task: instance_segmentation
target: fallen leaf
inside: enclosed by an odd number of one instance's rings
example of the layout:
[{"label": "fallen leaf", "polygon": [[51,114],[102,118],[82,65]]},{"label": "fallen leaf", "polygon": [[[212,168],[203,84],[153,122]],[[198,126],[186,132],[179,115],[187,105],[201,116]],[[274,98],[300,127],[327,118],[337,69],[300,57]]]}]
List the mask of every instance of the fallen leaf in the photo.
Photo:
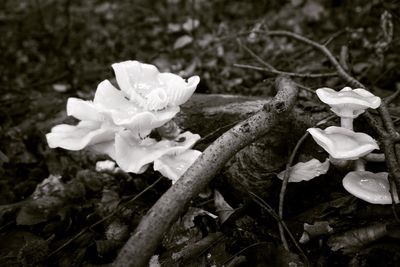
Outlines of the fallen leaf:
[{"label": "fallen leaf", "polygon": [[[310,161],[306,162],[300,162],[293,166],[289,168],[290,174],[289,178],[289,182],[296,182],[307,181],[312,179],[327,172],[329,168],[329,160],[327,159],[322,163],[316,159],[311,159]],[[285,176],[286,170],[284,170],[277,175],[279,179],[283,180],[284,176]]]},{"label": "fallen leaf", "polygon": [[214,202],[216,210],[217,211],[219,220],[222,225],[234,212],[234,209],[227,203],[221,193],[217,190],[215,190],[214,195]]},{"label": "fallen leaf", "polygon": [[193,42],[193,38],[191,36],[187,35],[184,35],[180,37],[175,41],[173,48],[175,50],[181,49],[182,48]]}]

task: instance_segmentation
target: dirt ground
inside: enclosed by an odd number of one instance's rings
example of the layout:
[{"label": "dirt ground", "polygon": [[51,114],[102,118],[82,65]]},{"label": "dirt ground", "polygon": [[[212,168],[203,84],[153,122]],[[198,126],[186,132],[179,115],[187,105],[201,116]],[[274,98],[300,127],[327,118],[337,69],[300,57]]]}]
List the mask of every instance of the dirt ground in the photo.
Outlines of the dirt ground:
[{"label": "dirt ground", "polygon": [[[45,136],[53,126],[62,123],[75,124],[76,120],[66,115],[65,106],[69,96],[92,100],[98,83],[106,79],[116,81],[110,64],[127,60],[134,60],[155,65],[161,72],[172,72],[186,78],[198,74],[201,80],[195,93],[241,95],[266,99],[275,95],[274,82],[279,73],[287,72],[300,87],[297,109],[317,118],[330,111],[310,90],[325,87],[340,89],[348,85],[325,55],[313,47],[286,36],[269,36],[266,32],[281,30],[304,36],[329,48],[346,71],[365,85],[375,95],[385,98],[400,90],[400,2],[395,0],[351,1],[293,0],[289,1],[167,0],[160,1],[128,0],[113,1],[101,0],[80,1],[74,0],[3,0],[0,4],[0,138],[0,266],[93,266],[110,264],[148,210],[172,183],[154,170],[139,174],[119,172],[99,172],[95,170],[96,162],[109,158],[85,150],[76,152],[48,147]],[[394,212],[399,206],[369,204],[350,195],[340,186],[344,172],[334,168],[311,181],[289,184],[286,194],[284,219],[295,241],[289,238],[289,252],[283,247],[278,228],[278,221],[265,203],[277,212],[281,182],[275,175],[284,168],[297,140],[286,142],[287,136],[281,134],[273,143],[285,143],[285,151],[275,150],[271,160],[275,169],[263,177],[269,185],[250,195],[251,182],[240,185],[228,175],[236,167],[232,162],[218,175],[203,194],[194,198],[188,210],[163,238],[152,259],[152,266],[282,266],[336,266],[400,266],[400,228]],[[399,101],[395,99],[388,107],[397,130],[400,117]],[[235,212],[229,220],[221,222],[221,203],[228,203]],[[297,243],[306,231],[307,224],[315,231],[307,242]],[[377,134],[361,120],[355,126],[377,138]],[[375,171],[388,171],[384,163],[370,163],[370,168]],[[48,188],[40,183],[49,176],[54,178],[48,186],[62,189]],[[310,140],[308,148],[300,148],[304,155],[316,147]],[[222,200],[215,201],[214,188],[222,192]],[[44,193],[34,200],[33,192]],[[326,157],[323,151],[317,151],[321,159]],[[212,140],[198,146],[204,149]],[[202,239],[206,245],[195,247]],[[304,128],[297,128],[300,135],[304,134]]]}]

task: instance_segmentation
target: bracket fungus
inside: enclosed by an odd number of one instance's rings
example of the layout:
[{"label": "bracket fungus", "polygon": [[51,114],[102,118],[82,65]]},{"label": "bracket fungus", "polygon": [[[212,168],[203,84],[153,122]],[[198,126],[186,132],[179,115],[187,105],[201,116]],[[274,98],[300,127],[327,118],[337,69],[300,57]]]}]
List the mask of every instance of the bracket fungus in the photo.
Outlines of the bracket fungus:
[{"label": "bracket fungus", "polygon": [[[342,182],[345,189],[350,193],[358,198],[370,203],[375,204],[391,204],[392,200],[390,192],[390,187],[388,179],[388,172],[374,173],[366,171],[354,171],[348,173],[344,178]],[[396,204],[400,202],[396,191],[393,193]],[[393,187],[395,191],[395,187],[393,186]]]},{"label": "bracket fungus", "polygon": [[349,87],[346,87],[339,91],[336,91],[330,88],[321,88],[316,90],[317,95],[321,101],[329,105],[332,111],[337,115],[341,117],[341,126],[353,130],[353,119],[357,117],[364,112],[367,108],[371,108],[375,109],[379,107],[381,103],[381,99],[368,91],[364,89],[359,88],[354,90]]},{"label": "bracket fungus", "polygon": [[330,156],[336,159],[351,160],[355,160],[368,154],[375,149],[379,149],[378,145],[374,139],[368,135],[363,133],[357,133],[351,130],[341,127],[334,126],[330,126],[324,130],[317,128],[310,128],[307,130],[312,136],[315,141],[330,154]]}]

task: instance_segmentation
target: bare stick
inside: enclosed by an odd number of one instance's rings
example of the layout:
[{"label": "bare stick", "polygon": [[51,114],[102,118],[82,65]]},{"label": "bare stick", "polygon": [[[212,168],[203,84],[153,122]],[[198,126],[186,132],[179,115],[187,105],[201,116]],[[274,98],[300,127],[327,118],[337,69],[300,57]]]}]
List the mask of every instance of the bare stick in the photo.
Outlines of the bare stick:
[{"label": "bare stick", "polygon": [[176,220],[185,210],[189,204],[192,198],[196,196],[212,179],[221,169],[230,158],[247,145],[269,132],[275,125],[279,116],[284,114],[292,108],[295,102],[298,91],[295,85],[289,78],[283,77],[278,77],[276,84],[278,91],[275,97],[265,105],[263,109],[244,121],[240,123],[225,133],[212,143],[176,183],[169,188],[153,206],[143,218],[133,234],[121,250],[113,265],[118,267],[141,266],[146,266],[158,245],[161,241],[164,234]]},{"label": "bare stick", "polygon": [[240,46],[255,59],[261,64],[265,66],[268,70],[273,71],[277,71],[277,69],[268,63],[260,57],[249,48],[245,45],[240,42],[240,39],[237,39]]},{"label": "bare stick", "polygon": [[[303,143],[305,141],[309,134],[307,131],[299,140],[296,145],[291,154],[288,162],[286,166],[286,171],[283,179],[280,193],[279,198],[279,205],[278,212],[279,216],[283,221],[283,211],[284,199],[287,186],[290,174],[290,167],[293,165],[294,159],[296,155],[298,150]],[[282,224],[278,224],[281,239],[286,250],[290,251],[289,250],[288,244],[285,237],[284,230]]]},{"label": "bare stick", "polygon": [[286,36],[309,45],[315,48],[321,52],[329,59],[331,63],[336,69],[339,75],[351,85],[351,86],[365,88],[365,86],[360,82],[347,73],[330,51],[327,47],[298,34],[292,32],[286,31],[258,31],[258,32],[266,34],[269,36]]},{"label": "bare stick", "polygon": [[254,197],[253,200],[263,208],[267,210],[274,219],[277,220],[279,226],[281,226],[288,234],[294,244],[299,251],[305,261],[307,267],[308,265],[309,267],[309,261],[306,255],[302,249],[292,233],[289,229],[286,224],[281,218],[272,208],[271,206],[258,196],[252,192],[248,192]]},{"label": "bare stick", "polygon": [[284,75],[293,77],[310,78],[320,78],[336,76],[339,75],[335,72],[323,73],[300,73],[288,72],[276,70],[255,66],[243,64],[234,64],[233,66],[240,68],[251,69],[265,72],[272,73],[280,75]]}]

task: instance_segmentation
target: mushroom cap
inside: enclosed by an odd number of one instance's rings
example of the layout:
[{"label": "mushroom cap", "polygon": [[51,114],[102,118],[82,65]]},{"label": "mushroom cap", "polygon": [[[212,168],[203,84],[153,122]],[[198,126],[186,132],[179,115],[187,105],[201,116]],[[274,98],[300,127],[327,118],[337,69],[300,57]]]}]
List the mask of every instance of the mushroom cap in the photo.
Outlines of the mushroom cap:
[{"label": "mushroom cap", "polygon": [[336,159],[355,160],[361,157],[366,155],[375,149],[379,149],[378,145],[374,139],[368,135],[363,133],[357,133],[351,130],[342,127],[332,126],[323,130],[316,128],[312,128],[306,129],[312,136],[315,141],[331,155],[331,156]]},{"label": "mushroom cap", "polygon": [[366,90],[361,88],[352,90],[350,87],[346,87],[338,92],[330,88],[321,88],[316,90],[317,95],[321,101],[331,106],[331,110],[336,114],[341,117],[356,118],[361,114],[368,108],[372,108],[374,109],[380,106],[381,102],[381,99],[373,94]]},{"label": "mushroom cap", "polygon": [[[344,178],[342,182],[345,189],[350,193],[358,198],[370,203],[375,204],[391,204],[392,202],[390,191],[390,187],[388,179],[388,172],[374,173],[366,171],[354,171],[348,173]],[[394,194],[395,202],[399,203],[398,193],[395,190]]]}]

